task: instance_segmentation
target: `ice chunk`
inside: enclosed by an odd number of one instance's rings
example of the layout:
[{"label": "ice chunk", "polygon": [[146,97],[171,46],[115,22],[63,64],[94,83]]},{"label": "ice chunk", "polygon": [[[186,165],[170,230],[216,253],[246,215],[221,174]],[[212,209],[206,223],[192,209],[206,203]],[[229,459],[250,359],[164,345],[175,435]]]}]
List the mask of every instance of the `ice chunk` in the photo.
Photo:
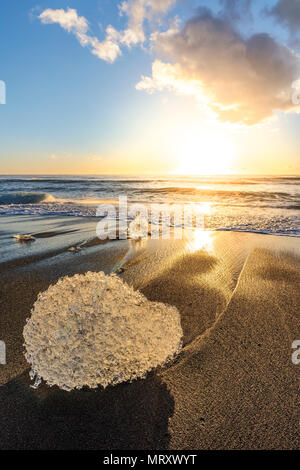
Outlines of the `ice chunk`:
[{"label": "ice chunk", "polygon": [[35,241],[35,237],[31,235],[26,234],[22,235],[18,234],[19,235],[14,235],[13,238],[15,238],[16,241],[21,242],[26,242]]},{"label": "ice chunk", "polygon": [[79,246],[73,246],[69,248],[68,251],[76,253],[80,251],[81,249],[81,247]]},{"label": "ice chunk", "polygon": [[114,274],[108,276],[103,273],[89,273],[60,279],[56,285],[50,286],[46,292],[40,293],[32,311],[31,317],[24,327],[26,357],[38,379],[42,379],[49,385],[57,385],[64,390],[81,389],[84,385],[94,389],[99,385],[106,386],[145,377],[146,373],[156,367],[169,361],[180,351],[182,342],[182,331],[179,313],[175,307],[149,301],[139,292],[130,287]]},{"label": "ice chunk", "polygon": [[36,389],[38,388],[42,381],[43,380],[39,377],[36,377],[35,381],[33,385],[31,385],[31,388]]}]

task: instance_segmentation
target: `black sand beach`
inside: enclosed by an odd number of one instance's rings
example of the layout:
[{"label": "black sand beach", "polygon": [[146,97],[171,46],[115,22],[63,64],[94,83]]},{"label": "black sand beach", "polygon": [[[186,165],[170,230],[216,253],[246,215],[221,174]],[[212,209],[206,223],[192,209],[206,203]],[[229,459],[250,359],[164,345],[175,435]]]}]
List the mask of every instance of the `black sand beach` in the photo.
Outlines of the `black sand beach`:
[{"label": "black sand beach", "polygon": [[[298,238],[281,237],[232,232],[199,233],[182,241],[115,241],[100,245],[94,240],[95,221],[68,218],[36,218],[35,243],[20,245],[11,238],[14,233],[28,233],[29,218],[23,217],[1,217],[0,249],[4,253],[0,266],[0,339],[5,341],[7,349],[7,365],[0,365],[0,449],[7,449],[245,449],[299,449],[299,366],[292,364],[292,342],[300,337],[299,307],[300,263]],[[184,348],[174,363],[149,374],[146,379],[95,391],[87,390],[67,392],[43,384],[36,390],[30,389],[29,366],[24,357],[22,330],[38,294],[63,276],[90,271],[110,272],[119,266],[124,266],[120,276],[149,299],[174,305],[179,309],[184,335]],[[69,252],[69,247],[83,244],[79,252]]]}]

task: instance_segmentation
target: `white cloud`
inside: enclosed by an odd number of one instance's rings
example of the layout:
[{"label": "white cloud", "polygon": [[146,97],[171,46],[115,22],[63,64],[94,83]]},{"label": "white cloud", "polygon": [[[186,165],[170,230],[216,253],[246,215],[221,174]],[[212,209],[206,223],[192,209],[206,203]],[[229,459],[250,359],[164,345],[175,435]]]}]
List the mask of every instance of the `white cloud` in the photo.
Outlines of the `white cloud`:
[{"label": "white cloud", "polygon": [[171,5],[175,4],[176,0],[126,0],[120,6],[120,13],[128,16],[128,27],[124,30],[119,32],[110,25],[106,29],[106,37],[102,42],[96,37],[88,34],[89,28],[89,24],[86,18],[78,15],[75,9],[68,8],[67,10],[61,9],[46,9],[38,16],[43,24],[49,24],[54,23],[58,24],[67,31],[75,35],[82,47],[90,47],[92,53],[100,59],[109,62],[113,62],[121,53],[120,44],[128,47],[145,42],[144,23],[146,20],[151,21],[160,15],[166,12]]},{"label": "white cloud", "polygon": [[119,34],[112,26],[108,26],[106,30],[106,36],[105,40],[101,42],[97,38],[87,34],[89,29],[89,24],[86,18],[78,16],[77,10],[68,8],[66,11],[62,9],[57,10],[47,9],[40,14],[39,18],[43,24],[57,23],[64,29],[69,32],[74,34],[81,45],[81,46],[85,47],[89,46],[91,48],[91,52],[99,58],[108,62],[113,62],[122,53],[118,44],[119,38]]},{"label": "white cloud", "polygon": [[120,13],[128,15],[129,21],[129,27],[122,33],[121,42],[128,46],[139,43],[140,42],[144,42],[145,36],[143,28],[143,24],[146,14],[146,9],[145,0],[129,0],[122,3],[120,7]]},{"label": "white cloud", "polygon": [[175,64],[165,63],[157,58],[152,65],[152,77],[143,76],[140,82],[136,85],[136,89],[140,91],[146,91],[151,94],[157,91],[161,91],[166,90],[194,96],[201,96],[203,92],[202,88],[202,84],[199,80],[187,79],[184,76],[183,70],[179,64]]},{"label": "white cloud", "polygon": [[136,88],[152,93],[156,90],[161,90],[165,89],[195,96],[198,101],[207,99],[211,108],[218,116],[220,120],[232,122],[242,122],[249,125],[258,123],[274,114],[275,110],[288,111],[294,108],[291,98],[291,88],[293,81],[300,77],[300,57],[287,47],[276,42],[267,34],[256,34],[245,40],[235,29],[232,24],[225,17],[214,17],[208,9],[200,8],[197,15],[189,20],[181,30],[173,30],[166,33],[158,33],[153,36],[155,50],[159,56],[170,59],[168,64],[157,59],[153,64],[152,77],[142,77]]},{"label": "white cloud", "polygon": [[83,17],[78,16],[77,11],[73,9],[68,8],[67,11],[60,9],[55,10],[49,9],[44,10],[39,16],[41,22],[45,24],[58,23],[61,27],[69,32],[85,34],[88,30],[88,21]]},{"label": "white cloud", "polygon": [[176,0],[126,0],[120,6],[120,13],[128,15],[129,24],[127,29],[121,33],[121,42],[129,47],[132,45],[144,42],[145,40],[144,24],[145,20],[151,21],[159,15],[166,13],[169,8],[176,3]]},{"label": "white cloud", "polygon": [[202,82],[196,79],[185,77],[184,72],[179,64],[175,64],[165,63],[157,58],[152,65],[152,77],[142,76],[140,81],[136,86],[137,91],[145,91],[150,94],[152,94],[157,91],[162,91],[166,90],[180,95],[185,95],[193,97],[196,99],[197,103],[201,105],[201,109],[206,112],[207,117],[215,117],[216,113],[211,110],[209,98],[205,93]]},{"label": "white cloud", "polygon": [[120,48],[118,44],[119,38],[119,33],[111,26],[106,27],[106,36],[105,40],[101,42],[95,37],[90,36],[83,33],[77,33],[76,36],[80,43],[83,47],[90,46],[91,48],[91,52],[100,59],[109,62],[114,62],[117,57],[122,54]]}]

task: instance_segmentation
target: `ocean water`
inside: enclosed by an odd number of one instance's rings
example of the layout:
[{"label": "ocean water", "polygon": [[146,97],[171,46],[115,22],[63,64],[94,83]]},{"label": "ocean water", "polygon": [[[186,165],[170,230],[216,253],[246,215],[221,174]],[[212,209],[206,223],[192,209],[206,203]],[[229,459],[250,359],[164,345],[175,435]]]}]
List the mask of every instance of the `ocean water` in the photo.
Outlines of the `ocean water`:
[{"label": "ocean water", "polygon": [[0,214],[28,215],[45,215],[84,216],[96,216],[97,206],[104,202],[117,204],[119,196],[127,196],[129,203],[143,203],[147,205],[152,203],[185,204],[192,203],[205,213],[205,230],[232,230],[293,236],[300,237],[300,176],[253,177],[247,176],[192,177],[166,176],[157,177],[77,176],[0,176]]}]

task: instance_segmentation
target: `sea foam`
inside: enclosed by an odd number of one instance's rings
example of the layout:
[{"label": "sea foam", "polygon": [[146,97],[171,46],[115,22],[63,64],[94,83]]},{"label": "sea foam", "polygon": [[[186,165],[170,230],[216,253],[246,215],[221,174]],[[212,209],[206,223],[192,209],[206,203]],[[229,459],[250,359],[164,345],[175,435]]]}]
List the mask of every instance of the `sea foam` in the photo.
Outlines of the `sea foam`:
[{"label": "sea foam", "polygon": [[47,291],[40,293],[30,316],[23,330],[26,351],[25,355],[32,368],[31,377],[36,377],[36,385],[43,379],[49,386],[56,385],[65,390],[80,389],[85,386],[92,388],[117,384],[123,382],[145,377],[147,372],[169,361],[180,351],[182,343],[182,331],[179,313],[176,308],[165,304],[148,301],[140,292],[134,290],[114,274],[108,276],[103,273],[93,273],[89,272],[84,275],[77,275],[60,279],[56,285],[49,287]]}]

